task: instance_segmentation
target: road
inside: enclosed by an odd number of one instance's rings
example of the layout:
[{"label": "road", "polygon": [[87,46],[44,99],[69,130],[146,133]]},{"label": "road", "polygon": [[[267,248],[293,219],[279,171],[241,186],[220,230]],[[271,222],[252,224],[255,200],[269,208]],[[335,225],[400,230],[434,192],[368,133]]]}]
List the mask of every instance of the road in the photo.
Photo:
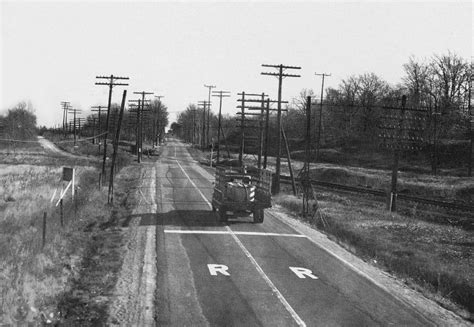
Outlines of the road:
[{"label": "road", "polygon": [[382,325],[408,326],[424,326],[432,324],[412,308],[377,286],[343,262],[339,260],[282,221],[266,213],[264,224],[252,224],[249,216],[230,219],[228,224],[218,223],[217,214],[211,211],[210,203],[213,189],[212,176],[191,157],[186,146],[176,140],[168,143],[155,167],[157,214],[142,217],[141,226],[156,226],[156,257],[157,262],[155,304],[155,317],[157,325],[186,326],[374,326]]}]

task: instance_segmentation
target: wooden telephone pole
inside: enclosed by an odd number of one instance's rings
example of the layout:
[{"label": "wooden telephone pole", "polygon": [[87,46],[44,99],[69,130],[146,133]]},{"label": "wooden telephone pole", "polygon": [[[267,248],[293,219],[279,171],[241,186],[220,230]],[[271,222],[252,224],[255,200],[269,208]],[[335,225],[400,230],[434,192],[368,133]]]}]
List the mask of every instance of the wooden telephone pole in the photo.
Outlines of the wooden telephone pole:
[{"label": "wooden telephone pole", "polygon": [[321,92],[320,99],[319,121],[318,124],[318,133],[317,144],[316,157],[319,161],[320,144],[322,124],[322,115],[323,103],[324,83],[325,76],[331,76],[331,74],[321,73],[315,73],[316,76],[322,76]]},{"label": "wooden telephone pole", "polygon": [[292,66],[278,65],[274,65],[262,64],[262,67],[269,67],[278,69],[278,73],[270,72],[262,72],[261,75],[265,75],[278,77],[278,98],[277,127],[278,125],[277,150],[276,167],[275,171],[274,180],[272,184],[272,193],[277,195],[280,191],[280,186],[281,146],[281,125],[281,110],[282,86],[282,82],[284,77],[301,77],[301,75],[283,73],[286,69],[295,69],[299,70],[302,67]]},{"label": "wooden telephone pole", "polygon": [[[78,125],[77,118],[77,113],[80,113],[81,111],[80,109],[76,109],[70,108],[69,107],[68,112],[73,114],[73,119],[72,124],[73,128],[74,140],[74,146],[76,146],[77,138],[77,123]],[[71,126],[71,123],[70,124]]]},{"label": "wooden telephone pole", "polygon": [[98,135],[98,139],[99,147],[100,147],[101,122],[102,109],[103,109],[107,108],[104,106],[98,105],[100,106],[91,106],[91,111],[93,112],[97,112],[98,116],[98,127],[97,131]]},{"label": "wooden telephone pole", "polygon": [[219,105],[218,124],[217,143],[217,153],[216,166],[219,162],[220,156],[220,145],[221,125],[221,118],[222,102],[222,98],[225,97],[230,97],[230,92],[228,91],[224,91],[220,90],[222,91],[214,91],[212,92],[214,97],[219,97]]},{"label": "wooden telephone pole", "polygon": [[206,145],[208,146],[210,142],[210,117],[211,99],[211,89],[217,87],[214,85],[204,85],[204,87],[208,88],[208,102],[207,121],[207,133],[206,140],[207,144]]},{"label": "wooden telephone pole", "polygon": [[156,146],[157,146],[162,143],[161,142],[163,136],[162,135],[162,129],[166,126],[161,126],[160,121],[160,116],[162,105],[161,98],[165,97],[162,95],[154,95],[154,97],[158,99],[158,110],[157,112],[153,112],[154,117],[153,118],[153,145],[154,147],[156,141]]},{"label": "wooden telephone pole", "polygon": [[63,117],[62,128],[65,136],[66,136],[67,126],[67,114],[69,109],[71,109],[70,102],[66,101],[62,101],[61,103],[63,112]]},{"label": "wooden telephone pole", "polygon": [[138,150],[138,163],[142,162],[141,161],[142,151],[143,143],[142,145],[143,139],[143,119],[140,120],[140,114],[143,114],[145,110],[145,96],[147,95],[151,95],[155,94],[152,92],[148,92],[143,91],[139,92],[133,92],[133,93],[138,95],[142,95],[141,104],[141,109],[140,107],[140,103],[139,101],[138,112],[138,120],[140,121],[137,121],[138,127],[138,141],[139,139],[138,147],[137,152]]},{"label": "wooden telephone pole", "polygon": [[206,148],[206,108],[209,104],[209,102],[207,101],[199,101],[198,104],[198,108],[199,106],[203,109],[202,128],[201,146],[203,150]]},{"label": "wooden telephone pole", "polygon": [[112,90],[114,86],[128,86],[128,83],[122,83],[118,81],[125,80],[129,80],[129,77],[120,77],[111,75],[109,76],[96,76],[97,79],[102,80],[108,80],[105,82],[96,82],[95,85],[105,85],[109,87],[108,104],[107,108],[106,129],[104,137],[104,150],[103,155],[102,172],[101,176],[103,180],[101,182],[105,180],[106,172],[106,168],[105,170],[106,165],[107,149],[107,141],[109,125],[109,118],[111,105],[112,95]]}]

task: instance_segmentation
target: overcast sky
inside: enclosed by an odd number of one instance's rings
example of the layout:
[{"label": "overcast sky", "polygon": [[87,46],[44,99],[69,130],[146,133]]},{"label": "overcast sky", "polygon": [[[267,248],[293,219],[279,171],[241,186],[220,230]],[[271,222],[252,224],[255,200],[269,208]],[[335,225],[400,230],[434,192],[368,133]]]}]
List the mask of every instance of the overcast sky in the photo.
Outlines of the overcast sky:
[{"label": "overcast sky", "polygon": [[[277,94],[277,78],[259,75],[264,70],[260,64],[280,64],[301,66],[301,78],[286,78],[283,83],[283,99],[290,100],[304,88],[314,89],[319,97],[322,78],[314,76],[315,72],[332,73],[331,77],[326,78],[325,85],[335,87],[344,79],[353,74],[373,72],[393,84],[399,83],[403,75],[403,65],[411,55],[423,58],[452,51],[468,60],[472,54],[473,26],[473,7],[471,1],[428,2],[424,1],[347,2],[333,1],[293,2],[265,2],[257,1],[235,2],[198,2],[192,1],[170,2],[86,2],[82,1],[42,2],[0,1],[1,21],[1,102],[0,113],[23,100],[32,102],[40,125],[51,126],[62,122],[61,101],[70,101],[74,107],[87,111],[92,105],[107,104],[107,86],[94,86],[96,75],[130,76],[129,99],[134,91],[151,91],[164,96],[163,101],[168,106],[172,122],[176,112],[184,110],[188,104],[208,99],[208,91],[203,84],[217,85],[216,90],[232,91],[233,97],[224,99],[223,112],[236,113],[236,93],[243,91],[253,93],[265,92],[275,99]],[[113,102],[120,102],[123,87],[114,87]],[[213,98],[213,111],[218,108],[217,98]]]}]

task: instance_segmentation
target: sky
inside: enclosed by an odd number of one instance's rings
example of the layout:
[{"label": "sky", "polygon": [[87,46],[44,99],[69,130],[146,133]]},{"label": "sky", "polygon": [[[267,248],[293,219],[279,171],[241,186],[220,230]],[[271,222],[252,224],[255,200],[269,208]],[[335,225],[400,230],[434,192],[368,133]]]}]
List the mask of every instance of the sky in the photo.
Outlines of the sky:
[{"label": "sky", "polygon": [[[168,107],[171,123],[189,104],[208,99],[208,91],[204,84],[217,86],[214,90],[230,91],[232,96],[223,100],[223,113],[234,114],[237,110],[237,93],[267,93],[272,98],[277,98],[278,78],[259,74],[275,69],[260,67],[264,64],[299,66],[301,70],[289,71],[302,77],[284,79],[282,97],[287,100],[297,97],[302,89],[313,89],[319,98],[322,78],[314,73],[327,73],[332,75],[325,78],[325,87],[336,87],[349,76],[373,72],[392,84],[400,83],[403,76],[403,65],[412,56],[421,59],[451,51],[470,61],[473,51],[473,6],[471,1],[345,1],[290,1],[270,2],[264,1],[214,2],[182,1],[167,2],[159,1],[136,2],[92,1],[0,1],[0,75],[0,115],[21,101],[31,102],[41,126],[54,126],[62,123],[61,101],[69,101],[74,108],[81,109],[85,118],[92,105],[107,105],[108,87],[95,85],[97,75],[126,76],[130,78],[128,87],[113,87],[113,102],[119,103],[124,89],[128,92],[128,99],[137,99],[136,91],[145,91],[164,96],[162,100]],[[212,98],[212,112],[218,111],[218,98]]]}]

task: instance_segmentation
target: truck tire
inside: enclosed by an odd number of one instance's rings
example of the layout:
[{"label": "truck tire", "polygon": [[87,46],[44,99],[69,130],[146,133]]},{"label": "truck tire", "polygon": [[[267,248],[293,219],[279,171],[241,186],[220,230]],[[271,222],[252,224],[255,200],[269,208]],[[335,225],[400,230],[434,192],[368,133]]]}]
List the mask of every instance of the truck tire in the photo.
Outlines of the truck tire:
[{"label": "truck tire", "polygon": [[221,206],[219,210],[219,221],[225,223],[228,221],[227,210],[225,206]]},{"label": "truck tire", "polygon": [[264,209],[255,209],[253,212],[253,219],[254,223],[263,223],[264,219]]}]

